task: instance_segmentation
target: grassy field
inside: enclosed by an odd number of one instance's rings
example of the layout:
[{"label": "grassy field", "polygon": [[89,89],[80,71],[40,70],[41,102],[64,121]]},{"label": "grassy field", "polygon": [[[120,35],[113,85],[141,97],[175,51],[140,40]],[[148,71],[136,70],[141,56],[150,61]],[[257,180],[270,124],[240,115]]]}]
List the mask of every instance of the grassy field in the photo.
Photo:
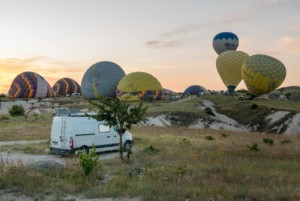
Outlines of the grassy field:
[{"label": "grassy field", "polygon": [[[158,200],[167,201],[187,200],[192,201],[204,200],[215,201],[288,201],[300,200],[300,137],[257,133],[236,133],[223,130],[216,131],[201,129],[190,129],[174,126],[165,128],[134,126],[132,132],[136,143],[129,163],[122,163],[117,159],[102,161],[100,166],[86,177],[77,158],[67,158],[63,169],[38,170],[22,164],[12,164],[0,157],[0,189],[22,192],[27,195],[31,195],[39,200],[43,200],[43,195],[53,195],[56,200],[64,200],[62,196],[66,194],[84,194],[87,198],[106,197],[138,197],[146,201]],[[287,110],[300,113],[299,103],[291,101],[265,100],[239,101],[236,96],[206,95],[184,101],[174,102],[167,100],[144,104],[149,107],[148,114],[171,113],[180,112],[201,115],[204,111],[198,107],[202,100],[209,100],[213,102],[218,112],[223,113],[245,124],[251,122],[260,121],[273,110]],[[20,117],[0,116],[0,141],[19,140],[49,140],[52,118],[52,114],[43,114],[41,115],[31,115]],[[49,147],[49,141],[44,143],[1,147],[1,151],[20,151],[32,154],[39,154]],[[77,99],[73,101],[66,101],[67,107],[93,109],[84,99]],[[108,177],[112,179],[104,184],[102,180]],[[252,109],[253,104],[257,104],[258,108]]]},{"label": "grassy field", "polygon": [[[235,133],[224,131],[216,131],[197,129],[188,129],[181,127],[160,128],[156,127],[140,127],[136,126],[132,129],[135,139],[135,144],[130,163],[121,163],[119,158],[102,162],[101,168],[97,168],[91,175],[85,176],[78,163],[76,158],[67,160],[63,170],[50,170],[46,171],[36,170],[22,164],[14,165],[2,162],[0,166],[0,188],[20,191],[27,195],[56,194],[84,194],[87,198],[106,197],[139,197],[144,201],[161,200],[165,201],[198,200],[236,200],[275,201],[300,200],[300,176],[299,172],[300,166],[300,139],[296,137],[285,136],[270,134],[248,133]],[[104,185],[101,180],[107,175],[113,179]],[[275,142],[272,146],[263,141],[268,138]],[[253,144],[257,144],[258,151],[249,151]]]},{"label": "grassy field", "polygon": [[52,114],[44,114],[40,115],[35,115],[21,116],[13,117],[8,115],[3,117],[3,114],[0,118],[0,141],[4,141],[25,140],[38,140],[49,139],[50,137],[51,124],[53,116]]}]

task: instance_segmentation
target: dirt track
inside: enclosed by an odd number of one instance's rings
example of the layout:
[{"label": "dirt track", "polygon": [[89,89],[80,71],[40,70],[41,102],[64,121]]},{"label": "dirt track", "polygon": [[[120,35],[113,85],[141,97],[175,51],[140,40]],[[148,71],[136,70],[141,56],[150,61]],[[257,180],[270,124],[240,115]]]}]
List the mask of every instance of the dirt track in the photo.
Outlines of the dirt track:
[{"label": "dirt track", "polygon": [[[66,157],[61,156],[57,155],[44,154],[42,155],[33,155],[27,154],[20,152],[0,152],[0,159],[4,160],[6,162],[10,162],[15,163],[20,162],[24,164],[28,164],[33,163],[39,161],[54,161],[63,165],[65,164]],[[1,141],[0,143],[0,147],[4,145],[24,144],[29,143],[35,143],[46,142],[44,141]],[[102,160],[112,159],[117,157],[119,156],[118,152],[114,152],[110,153],[101,153],[99,158]]]}]

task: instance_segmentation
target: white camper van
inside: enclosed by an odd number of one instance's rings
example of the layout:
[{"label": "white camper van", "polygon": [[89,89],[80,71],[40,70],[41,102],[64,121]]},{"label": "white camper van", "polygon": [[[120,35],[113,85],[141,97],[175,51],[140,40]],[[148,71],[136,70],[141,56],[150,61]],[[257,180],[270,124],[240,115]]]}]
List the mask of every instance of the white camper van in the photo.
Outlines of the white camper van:
[{"label": "white camper van", "polygon": [[[106,125],[105,126],[105,122],[100,122],[92,118],[86,116],[82,113],[75,113],[71,114],[65,114],[57,116],[54,116],[51,129],[51,152],[55,154],[66,155],[71,155],[76,153],[76,151],[81,150],[87,154],[89,150],[94,144],[97,152],[116,150],[120,149],[119,148],[120,140],[118,134],[115,129]],[[122,136],[124,151],[129,151],[133,143],[132,134],[126,131]]]}]

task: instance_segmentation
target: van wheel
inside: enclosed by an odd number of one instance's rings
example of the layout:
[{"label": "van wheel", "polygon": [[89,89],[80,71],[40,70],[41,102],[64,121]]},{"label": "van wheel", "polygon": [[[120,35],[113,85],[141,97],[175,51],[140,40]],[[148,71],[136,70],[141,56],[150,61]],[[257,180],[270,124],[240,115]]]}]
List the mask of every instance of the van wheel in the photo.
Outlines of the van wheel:
[{"label": "van wheel", "polygon": [[123,148],[125,152],[130,151],[132,147],[132,145],[130,141],[127,141],[124,143],[124,147]]},{"label": "van wheel", "polygon": [[83,152],[81,153],[88,154],[89,152],[89,150],[87,146],[83,146],[79,149]]}]

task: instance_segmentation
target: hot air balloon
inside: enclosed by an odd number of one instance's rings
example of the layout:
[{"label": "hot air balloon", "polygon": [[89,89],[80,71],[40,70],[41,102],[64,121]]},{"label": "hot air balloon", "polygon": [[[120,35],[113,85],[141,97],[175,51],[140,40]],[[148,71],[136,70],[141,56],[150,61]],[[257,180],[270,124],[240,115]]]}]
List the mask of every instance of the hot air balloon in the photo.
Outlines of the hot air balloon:
[{"label": "hot air balloon", "polygon": [[258,54],[249,57],[245,60],[242,66],[241,74],[244,81],[247,87],[249,95],[251,93],[251,98],[265,94],[270,92],[274,90],[281,85],[284,80],[286,76],[286,70],[284,64],[275,58],[265,55]]},{"label": "hot air balloon", "polygon": [[236,87],[240,82],[242,79],[241,75],[241,71],[242,65],[245,60],[245,59],[249,57],[249,55],[241,51],[225,51],[217,57],[216,64],[217,70],[223,82],[227,88],[229,93],[233,93]]},{"label": "hot air balloon", "polygon": [[53,90],[56,94],[58,96],[65,96],[67,94],[72,95],[70,94],[77,93],[81,93],[81,89],[79,84],[74,80],[69,78],[61,78],[63,79],[59,79],[53,86]]},{"label": "hot air balloon", "polygon": [[153,76],[147,73],[143,72],[134,72],[122,78],[117,87],[117,96],[125,100],[130,101],[149,100],[147,99],[156,100],[161,99],[163,95],[163,89],[159,81]]},{"label": "hot air balloon", "polygon": [[102,61],[104,62],[99,62],[91,66],[85,73],[82,80],[81,85],[81,90],[84,97],[88,99],[97,99],[101,96],[106,97],[114,97],[116,96],[116,92],[117,86],[119,82],[125,75],[125,73],[122,68],[118,65],[112,62],[106,61]]},{"label": "hot air balloon", "polygon": [[189,87],[185,89],[184,94],[187,94],[196,95],[200,93],[208,93],[208,91],[203,87],[199,85],[193,85],[189,86]]},{"label": "hot air balloon", "polygon": [[8,97],[13,98],[38,98],[51,97],[55,95],[55,94],[51,87],[48,83],[43,77],[36,73],[32,72],[24,72],[15,77],[15,78],[12,83],[8,93]]},{"label": "hot air balloon", "polygon": [[217,53],[219,55],[224,52],[228,50],[235,50],[237,49],[239,44],[239,40],[237,36],[233,33],[229,32],[222,32],[218,34],[213,38],[213,47]]}]

